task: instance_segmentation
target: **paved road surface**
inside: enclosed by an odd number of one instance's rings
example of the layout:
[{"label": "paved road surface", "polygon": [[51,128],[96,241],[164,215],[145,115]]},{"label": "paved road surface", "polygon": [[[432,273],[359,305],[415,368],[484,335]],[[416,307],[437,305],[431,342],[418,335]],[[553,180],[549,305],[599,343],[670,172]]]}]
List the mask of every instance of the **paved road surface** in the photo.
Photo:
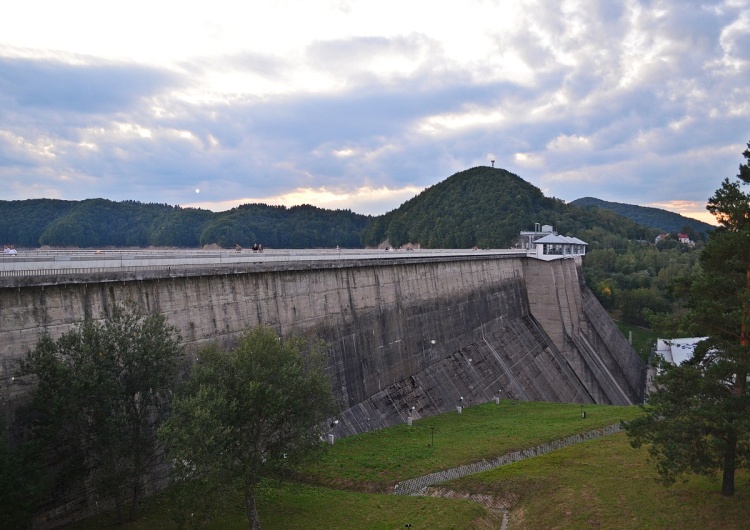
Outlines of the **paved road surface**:
[{"label": "paved road surface", "polygon": [[403,259],[491,255],[526,255],[525,250],[511,249],[479,250],[463,249],[418,250],[334,249],[293,250],[289,249],[267,249],[258,253],[246,248],[239,252],[232,250],[136,250],[20,250],[17,255],[0,255],[0,276],[28,276],[44,274],[54,274],[58,271],[83,273],[105,269],[112,272],[142,268],[162,269],[178,267],[183,268],[266,262],[286,262],[334,260]]}]

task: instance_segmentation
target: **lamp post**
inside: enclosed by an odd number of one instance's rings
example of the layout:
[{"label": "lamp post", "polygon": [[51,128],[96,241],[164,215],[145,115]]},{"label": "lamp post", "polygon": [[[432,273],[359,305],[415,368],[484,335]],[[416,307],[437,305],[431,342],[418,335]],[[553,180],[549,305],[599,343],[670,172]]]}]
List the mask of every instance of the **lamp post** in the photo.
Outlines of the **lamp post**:
[{"label": "lamp post", "polygon": [[462,414],[463,402],[464,397],[460,397],[459,399],[459,403],[456,408],[457,408],[457,412],[458,414]]},{"label": "lamp post", "polygon": [[413,422],[413,415],[415,408],[416,407],[412,406],[409,411],[409,414],[407,419],[407,423],[409,427],[411,427]]},{"label": "lamp post", "polygon": [[335,440],[335,429],[336,425],[340,422],[336,419],[330,424],[331,430],[331,431],[328,436],[329,445],[333,445]]}]

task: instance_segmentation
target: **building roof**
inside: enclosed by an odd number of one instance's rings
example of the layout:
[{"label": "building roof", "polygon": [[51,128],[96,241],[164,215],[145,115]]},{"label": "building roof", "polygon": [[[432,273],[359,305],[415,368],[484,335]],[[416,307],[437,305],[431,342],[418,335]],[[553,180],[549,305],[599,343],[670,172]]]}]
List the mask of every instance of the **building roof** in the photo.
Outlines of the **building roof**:
[{"label": "building roof", "polygon": [[543,244],[547,243],[560,244],[571,244],[586,245],[588,244],[578,238],[572,237],[562,236],[554,234],[550,234],[545,236],[534,241],[534,244]]},{"label": "building roof", "polygon": [[691,338],[667,339],[657,339],[656,353],[669,362],[678,365],[691,358],[697,344],[701,341],[706,339],[706,337],[693,337]]}]

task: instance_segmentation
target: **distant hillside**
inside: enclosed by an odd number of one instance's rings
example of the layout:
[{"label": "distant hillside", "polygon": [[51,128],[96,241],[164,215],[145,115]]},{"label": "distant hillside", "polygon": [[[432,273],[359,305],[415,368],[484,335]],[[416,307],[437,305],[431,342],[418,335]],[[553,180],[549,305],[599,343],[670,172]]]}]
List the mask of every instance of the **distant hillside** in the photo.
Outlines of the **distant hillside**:
[{"label": "distant hillside", "polygon": [[[116,202],[103,199],[76,201],[41,199],[18,201],[0,201],[0,241],[20,247],[50,246],[55,247],[171,247],[194,248],[210,244],[232,247],[237,243],[244,247],[259,242],[269,248],[349,247],[414,244],[427,248],[507,248],[514,245],[521,231],[533,229],[535,223],[552,225],[559,234],[579,237],[590,244],[589,250],[600,248],[624,249],[628,240],[652,240],[659,231],[678,231],[692,220],[664,211],[648,208],[681,219],[674,229],[659,223],[657,230],[641,225],[607,208],[583,208],[544,196],[540,189],[506,170],[483,166],[462,171],[425,190],[396,209],[378,217],[365,216],[346,210],[327,210],[307,205],[291,207],[248,204],[223,212],[133,201]],[[701,222],[700,232],[709,226]]]},{"label": "distant hillside", "polygon": [[345,246],[359,248],[361,231],[373,218],[344,210],[327,210],[306,205],[289,208],[262,204],[243,205],[225,212],[219,212],[159,204],[146,204],[134,201],[115,202],[103,199],[91,199],[80,201],[67,201],[47,199],[34,199],[21,201],[0,201],[0,239],[3,244],[12,244],[18,247],[36,247],[42,245],[57,247],[144,247],[151,246],[193,248],[215,243],[223,247],[248,246],[258,242],[269,248],[304,248]]},{"label": "distant hillside", "polygon": [[590,207],[595,207],[614,212],[633,221],[638,224],[657,229],[662,232],[675,233],[683,231],[684,227],[689,227],[705,239],[708,232],[716,227],[704,222],[661,209],[606,201],[590,197],[584,197],[569,203],[583,208]]},{"label": "distant hillside", "polygon": [[363,233],[362,240],[365,245],[374,246],[386,241],[396,247],[410,242],[429,248],[467,248],[473,246],[496,248],[507,248],[513,244],[522,230],[531,230],[536,223],[553,225],[557,232],[564,235],[574,235],[588,242],[612,247],[615,240],[652,239],[654,231],[606,210],[584,209],[569,205],[557,199],[545,197],[541,190],[514,174],[502,169],[482,166],[460,172],[429,188],[391,212],[377,218]]}]

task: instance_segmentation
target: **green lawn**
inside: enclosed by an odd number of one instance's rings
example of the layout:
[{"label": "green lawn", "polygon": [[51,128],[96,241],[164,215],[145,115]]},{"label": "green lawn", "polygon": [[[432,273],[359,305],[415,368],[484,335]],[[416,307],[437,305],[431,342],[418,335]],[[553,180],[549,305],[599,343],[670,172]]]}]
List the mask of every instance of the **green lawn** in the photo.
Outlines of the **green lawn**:
[{"label": "green lawn", "polygon": [[[258,501],[260,519],[264,530],[325,530],[350,528],[371,530],[404,528],[407,523],[416,529],[451,529],[498,528],[502,515],[490,512],[482,506],[468,500],[456,500],[425,497],[404,497],[391,495],[362,493],[289,483],[265,483],[261,489]],[[204,528],[212,530],[238,530],[248,528],[242,499],[238,493],[230,493],[209,508],[205,505],[208,499],[197,499],[191,510],[178,510],[174,497],[166,493],[150,501],[137,521],[120,526],[115,524],[111,516],[91,519],[73,527],[82,530],[91,530],[107,528],[119,528],[135,530],[166,530],[184,528]],[[176,520],[182,518],[181,524]]]},{"label": "green lawn", "polygon": [[308,470],[308,474],[322,484],[372,491],[389,491],[396,482],[464,464],[492,458],[511,452],[633,418],[641,411],[636,407],[618,407],[602,405],[585,405],[587,419],[581,420],[581,405],[503,400],[499,405],[492,402],[464,409],[461,415],[453,412],[417,421],[410,428],[406,424],[338,440],[324,459]]},{"label": "green lawn", "polygon": [[[624,434],[610,436],[441,485],[434,490],[483,495],[481,502],[435,497],[403,497],[384,494],[396,481],[492,457],[635,417],[641,411],[636,407],[586,406],[587,418],[582,420],[579,405],[503,401],[467,408],[461,416],[454,412],[415,422],[411,428],[404,425],[336,441],[321,462],[307,470],[307,484],[265,482],[259,497],[260,518],[265,529],[398,529],[410,523],[414,529],[470,529],[499,528],[503,516],[497,505],[507,505],[510,510],[510,528],[744,528],[750,503],[750,474],[739,472],[735,498],[721,498],[720,485],[705,478],[694,478],[668,489],[656,483],[654,469],[647,464],[645,451],[631,449]],[[135,529],[178,528],[175,519],[182,518],[185,527],[197,527],[200,521],[204,527],[218,529],[247,528],[242,500],[236,492],[226,495],[218,502],[200,497],[187,506],[169,491],[150,500],[136,523],[123,527]],[[99,518],[76,527],[89,529],[106,527],[107,520]]]},{"label": "green lawn", "polygon": [[731,529],[748,528],[748,515],[750,508],[750,473],[738,471],[735,497],[727,498],[721,496],[720,478],[694,477],[667,488],[656,482],[657,474],[648,462],[646,449],[635,450],[628,444],[626,435],[621,433],[601,439],[576,445],[535,458],[447,483],[443,487],[465,492],[481,492],[506,501],[510,506],[510,529],[517,528],[608,528],[653,529],[671,528],[698,529],[716,528]]}]

